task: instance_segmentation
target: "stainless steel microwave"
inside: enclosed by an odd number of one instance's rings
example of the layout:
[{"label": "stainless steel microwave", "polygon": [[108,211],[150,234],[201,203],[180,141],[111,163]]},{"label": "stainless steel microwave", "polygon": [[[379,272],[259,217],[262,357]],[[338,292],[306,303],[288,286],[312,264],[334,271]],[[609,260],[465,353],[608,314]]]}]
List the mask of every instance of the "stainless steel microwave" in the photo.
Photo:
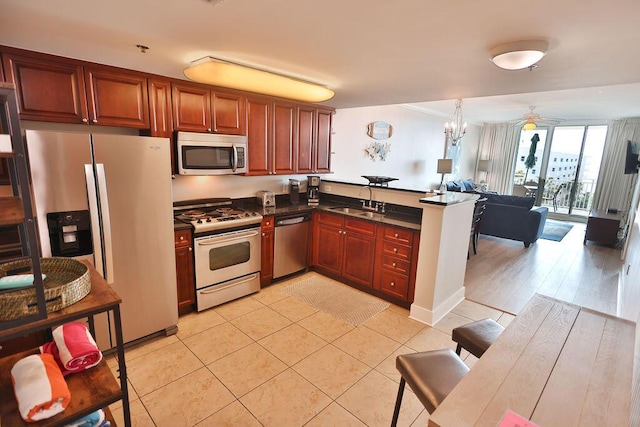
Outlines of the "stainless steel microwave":
[{"label": "stainless steel microwave", "polygon": [[178,171],[179,175],[214,175],[241,174],[247,172],[247,137],[239,135],[230,135],[184,132],[178,132],[177,137]]}]

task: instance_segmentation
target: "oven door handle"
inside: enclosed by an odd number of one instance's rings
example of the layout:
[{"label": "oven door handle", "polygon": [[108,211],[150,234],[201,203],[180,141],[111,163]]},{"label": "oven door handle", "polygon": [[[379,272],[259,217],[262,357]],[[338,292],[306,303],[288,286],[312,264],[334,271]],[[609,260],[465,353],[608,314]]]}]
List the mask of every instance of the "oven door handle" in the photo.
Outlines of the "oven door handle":
[{"label": "oven door handle", "polygon": [[227,283],[221,287],[219,286],[221,285],[216,285],[212,287],[213,289],[200,290],[198,291],[202,294],[209,294],[217,292],[230,286],[233,286],[248,282],[256,279],[258,275],[258,273],[256,273],[248,277],[239,280]]},{"label": "oven door handle", "polygon": [[255,236],[259,234],[259,230],[240,234],[225,238],[217,239],[219,238],[210,238],[205,241],[199,241],[195,239],[197,244],[200,246],[210,246],[233,241],[240,240]]}]

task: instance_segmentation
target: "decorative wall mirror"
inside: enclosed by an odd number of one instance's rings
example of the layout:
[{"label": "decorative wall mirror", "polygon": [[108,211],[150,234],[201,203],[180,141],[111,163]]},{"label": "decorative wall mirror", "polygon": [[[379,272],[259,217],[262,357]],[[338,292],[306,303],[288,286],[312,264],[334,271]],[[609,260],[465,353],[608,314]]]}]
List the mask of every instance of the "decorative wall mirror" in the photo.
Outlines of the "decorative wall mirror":
[{"label": "decorative wall mirror", "polygon": [[376,122],[369,123],[367,129],[367,135],[372,138],[378,140],[382,140],[387,139],[391,137],[393,132],[393,127],[388,123],[381,121],[374,121]]}]

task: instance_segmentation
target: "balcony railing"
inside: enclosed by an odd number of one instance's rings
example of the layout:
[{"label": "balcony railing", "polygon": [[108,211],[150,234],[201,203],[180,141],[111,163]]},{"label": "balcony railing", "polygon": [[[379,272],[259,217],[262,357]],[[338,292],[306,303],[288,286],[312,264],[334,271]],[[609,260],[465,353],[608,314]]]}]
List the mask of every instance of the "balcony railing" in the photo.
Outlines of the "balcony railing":
[{"label": "balcony railing", "polygon": [[[568,214],[571,190],[574,183],[573,181],[551,180],[545,183],[545,187],[543,192],[542,205],[553,209],[554,205],[554,194],[555,196],[555,206],[557,211]],[[596,181],[592,179],[587,180],[581,180],[577,182],[575,198],[573,205],[572,213],[579,214],[588,214],[591,208]],[[557,190],[562,187],[559,192]]]}]

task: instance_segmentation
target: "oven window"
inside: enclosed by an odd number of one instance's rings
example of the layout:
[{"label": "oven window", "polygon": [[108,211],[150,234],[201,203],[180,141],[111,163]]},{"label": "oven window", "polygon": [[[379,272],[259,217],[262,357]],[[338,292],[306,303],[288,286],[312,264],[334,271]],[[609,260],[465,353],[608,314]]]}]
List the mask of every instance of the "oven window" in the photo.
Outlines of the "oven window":
[{"label": "oven window", "polygon": [[182,149],[183,167],[186,169],[230,169],[232,164],[233,155],[233,151],[232,147],[211,147],[189,146],[183,146]]},{"label": "oven window", "polygon": [[209,249],[209,267],[211,271],[213,271],[231,266],[248,262],[250,258],[250,242],[241,242],[217,248]]}]

